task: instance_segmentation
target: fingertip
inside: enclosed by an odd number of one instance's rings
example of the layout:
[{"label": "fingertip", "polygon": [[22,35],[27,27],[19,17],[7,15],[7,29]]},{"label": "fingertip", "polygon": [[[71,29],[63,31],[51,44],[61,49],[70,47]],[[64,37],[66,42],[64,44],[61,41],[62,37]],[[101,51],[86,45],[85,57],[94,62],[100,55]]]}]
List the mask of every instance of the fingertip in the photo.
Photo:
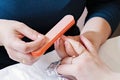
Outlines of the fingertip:
[{"label": "fingertip", "polygon": [[36,36],[39,38],[43,37],[43,35],[39,34]]},{"label": "fingertip", "polygon": [[42,39],[47,38],[47,37],[41,34],[38,34],[37,37],[37,39]]},{"label": "fingertip", "polygon": [[37,37],[40,38],[45,37],[43,34],[38,33]]},{"label": "fingertip", "polygon": [[68,55],[71,56],[76,55],[73,53],[75,53],[73,48],[69,41],[65,41],[65,49]]},{"label": "fingertip", "polygon": [[41,41],[43,45],[44,44],[49,40],[46,36],[39,34],[37,39],[36,42],[41,43]]},{"label": "fingertip", "polygon": [[65,41],[65,48],[68,55],[71,56],[76,55],[74,54],[75,52],[70,42],[69,41]]}]

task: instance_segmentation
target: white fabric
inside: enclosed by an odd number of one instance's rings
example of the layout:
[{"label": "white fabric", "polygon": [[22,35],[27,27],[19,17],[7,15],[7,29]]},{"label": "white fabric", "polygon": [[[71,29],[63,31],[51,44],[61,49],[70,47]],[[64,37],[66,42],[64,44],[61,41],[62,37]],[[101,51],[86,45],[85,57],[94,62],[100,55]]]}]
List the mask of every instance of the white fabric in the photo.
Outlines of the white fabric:
[{"label": "white fabric", "polygon": [[46,72],[46,69],[50,63],[55,61],[59,59],[59,58],[56,53],[57,52],[53,51],[48,54],[44,55],[41,57],[40,58],[36,63],[31,66],[27,65],[25,65],[21,63],[14,65],[8,67],[1,70],[0,71],[0,80],[56,80],[56,78],[49,77]]},{"label": "white fabric", "polygon": [[[53,52],[49,52],[48,54],[41,56],[39,60],[34,64],[31,66],[25,65],[20,63],[15,65],[10,66],[1,70],[0,71],[0,80],[56,80],[56,78],[54,78],[47,76],[46,71],[46,69],[50,63],[55,61],[58,60],[59,60],[59,58],[55,51],[51,51]],[[109,39],[108,41],[104,43],[100,49],[99,53],[103,61],[114,70],[117,71],[119,71],[120,73],[120,61],[119,63],[120,59],[120,37],[116,37],[116,38]]]},{"label": "white fabric", "polygon": [[112,38],[106,41],[101,47],[99,53],[101,58],[111,69],[115,71],[120,72],[120,36],[114,38]]}]

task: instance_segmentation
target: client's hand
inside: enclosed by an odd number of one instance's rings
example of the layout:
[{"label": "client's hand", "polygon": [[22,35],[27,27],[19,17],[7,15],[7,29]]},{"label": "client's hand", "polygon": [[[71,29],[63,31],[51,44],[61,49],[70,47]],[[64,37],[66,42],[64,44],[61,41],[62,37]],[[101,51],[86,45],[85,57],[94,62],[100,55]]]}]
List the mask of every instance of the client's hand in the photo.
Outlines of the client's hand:
[{"label": "client's hand", "polygon": [[[64,58],[68,56],[77,56],[77,55],[72,48],[72,47],[69,43],[68,45],[67,39],[72,39],[76,41],[81,42],[80,40],[80,36],[79,35],[77,36],[63,36],[56,41],[54,45],[55,46],[55,50],[56,50],[60,58]],[[83,46],[80,47],[83,48]]]},{"label": "client's hand", "polygon": [[[111,75],[113,74],[111,70],[102,62],[98,55],[96,50],[89,40],[83,36],[80,36],[80,38],[84,46],[84,47],[78,42],[74,40],[70,39],[66,39],[66,43],[69,44],[67,45],[72,47],[72,51],[76,53],[72,53],[75,54],[77,54],[77,56],[70,56],[70,55],[63,58],[61,65],[59,66],[57,70],[59,74],[68,75],[70,75],[74,77],[78,80],[113,80],[113,77]],[[66,55],[70,54],[66,52],[67,53]]]}]

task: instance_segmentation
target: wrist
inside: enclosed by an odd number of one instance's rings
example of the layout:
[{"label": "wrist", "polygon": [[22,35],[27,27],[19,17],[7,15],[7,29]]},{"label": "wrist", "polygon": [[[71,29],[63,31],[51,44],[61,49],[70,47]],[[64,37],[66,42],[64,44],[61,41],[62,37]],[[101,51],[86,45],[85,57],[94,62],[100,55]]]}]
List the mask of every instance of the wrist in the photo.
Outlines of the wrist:
[{"label": "wrist", "polygon": [[82,28],[81,34],[82,34],[92,42],[90,43],[94,43],[93,44],[97,49],[98,50],[101,44],[103,44],[110,35],[111,33],[111,29],[109,23],[104,19],[100,17],[94,17],[90,19],[86,22],[86,23],[83,29]]}]

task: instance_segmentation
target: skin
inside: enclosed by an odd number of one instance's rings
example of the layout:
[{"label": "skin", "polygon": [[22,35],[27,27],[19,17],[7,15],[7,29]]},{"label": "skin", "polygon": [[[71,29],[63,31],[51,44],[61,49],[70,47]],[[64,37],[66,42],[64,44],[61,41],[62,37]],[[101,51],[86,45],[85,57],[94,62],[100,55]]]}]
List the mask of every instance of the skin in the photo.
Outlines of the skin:
[{"label": "skin", "polygon": [[68,46],[72,46],[72,49],[76,52],[74,53],[79,55],[77,56],[70,56],[66,57],[63,59],[62,60],[61,64],[57,69],[58,73],[64,75],[70,75],[74,77],[78,80],[115,80],[113,79],[118,80],[120,79],[120,74],[118,73],[113,72],[107,65],[103,63],[99,57],[97,52],[93,44],[91,44],[91,43],[88,39],[83,36],[80,36],[81,41],[84,45],[86,47],[81,46],[83,45],[79,43],[79,42],[69,38],[67,39],[66,40]]},{"label": "skin", "polygon": [[[97,79],[104,80],[100,78],[102,77],[106,79],[107,75],[110,74],[111,76],[112,72],[99,58],[98,55],[98,51],[100,47],[107,39],[110,35],[111,34],[111,30],[110,26],[106,20],[100,17],[95,17],[90,19],[89,19],[86,23],[80,34],[81,35],[75,36],[63,36],[55,42],[54,47],[55,45],[55,49],[63,61],[64,62],[60,63],[65,65],[61,65],[58,69],[58,73],[65,75],[71,75],[75,77],[79,80],[99,80]],[[70,39],[71,39],[75,41],[77,42],[71,43],[67,40]],[[84,36],[84,38],[80,38],[80,36]],[[78,45],[73,45],[75,44],[80,44]],[[95,74],[96,76],[91,76]],[[72,66],[71,63],[71,59],[72,61]],[[74,47],[75,49],[72,48]],[[63,71],[65,72],[60,72]],[[70,62],[70,66],[69,64]],[[97,73],[101,73],[99,74]],[[67,67],[64,67],[65,66]]]},{"label": "skin", "polygon": [[[39,58],[36,58],[32,57],[31,52],[36,50],[43,46],[46,42],[47,40],[44,35],[43,35],[28,27],[28,26],[21,22],[10,20],[5,20],[1,19],[0,22],[0,46],[4,46],[10,58],[16,61],[26,64],[32,64]],[[90,40],[93,45],[95,46],[96,50],[98,49],[103,42],[107,39],[111,32],[110,26],[109,25],[105,20],[101,18],[95,17],[95,18],[88,20],[88,21],[85,26],[81,33],[83,35]],[[55,48],[57,52],[58,52],[61,58],[63,58],[67,56],[71,56],[76,55],[78,54],[74,54],[73,55],[74,51],[70,51],[73,49],[69,49],[72,47],[67,47],[65,42],[65,38],[63,37],[56,42],[59,44],[55,45]],[[30,42],[26,42],[22,41],[23,36],[24,37],[27,37],[33,41]],[[69,38],[71,38],[80,42],[79,36],[69,36]],[[67,54],[68,53],[70,54]]]},{"label": "skin", "polygon": [[84,27],[81,32],[79,36],[78,34],[78,36],[69,36],[65,37],[67,36],[62,36],[61,38],[56,41],[55,45],[55,49],[60,57],[63,58],[69,56],[78,55],[73,53],[75,52],[72,50],[72,47],[66,45],[66,38],[70,38],[75,40],[81,43],[82,45],[80,38],[80,36],[81,34],[82,35],[88,39],[95,48],[97,52],[98,51],[100,46],[105,42],[110,35],[111,34],[111,30],[110,26],[107,21],[102,18],[98,17],[94,17],[87,21]]},{"label": "skin", "polygon": [[[10,20],[2,20],[1,18],[0,23],[0,46],[4,46],[10,58],[16,61],[26,64],[32,64],[39,58],[36,58],[32,57],[31,52],[36,50],[43,46],[47,40],[47,38],[45,36],[30,28],[26,25],[21,22]],[[26,42],[21,39],[24,37],[26,37],[32,40],[31,42]]]}]

